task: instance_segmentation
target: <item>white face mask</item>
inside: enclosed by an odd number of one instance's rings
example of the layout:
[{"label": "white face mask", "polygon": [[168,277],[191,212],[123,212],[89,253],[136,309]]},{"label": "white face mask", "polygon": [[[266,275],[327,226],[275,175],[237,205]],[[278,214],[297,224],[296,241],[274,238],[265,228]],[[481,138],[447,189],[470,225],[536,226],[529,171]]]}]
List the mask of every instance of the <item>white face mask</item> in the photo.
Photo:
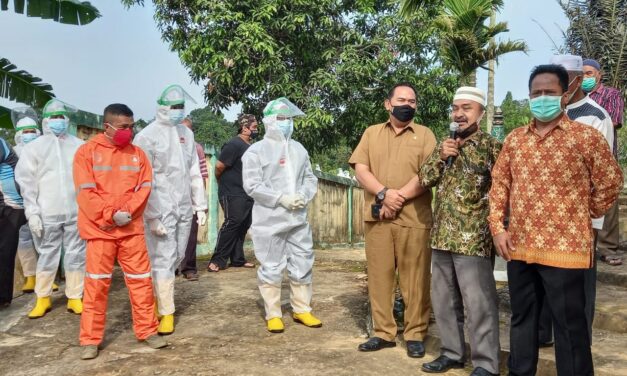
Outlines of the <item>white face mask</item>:
[{"label": "white face mask", "polygon": [[183,109],[170,109],[168,112],[168,116],[173,125],[177,125],[180,124],[185,117],[185,110]]},{"label": "white face mask", "polygon": [[276,120],[275,124],[279,130],[283,133],[283,135],[287,138],[292,134],[293,130],[293,119],[287,119],[283,120]]}]

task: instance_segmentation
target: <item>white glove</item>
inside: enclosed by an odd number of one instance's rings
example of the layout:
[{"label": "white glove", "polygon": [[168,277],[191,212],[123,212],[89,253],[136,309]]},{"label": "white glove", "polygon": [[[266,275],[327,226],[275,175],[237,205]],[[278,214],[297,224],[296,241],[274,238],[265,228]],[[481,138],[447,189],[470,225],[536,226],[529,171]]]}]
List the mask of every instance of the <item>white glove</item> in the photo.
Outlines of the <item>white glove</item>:
[{"label": "white glove", "polygon": [[126,225],[131,222],[132,218],[130,212],[118,211],[111,217],[116,225],[121,227]]},{"label": "white glove", "polygon": [[198,225],[201,226],[205,225],[207,218],[206,213],[203,211],[198,211],[197,213],[196,211],[197,221]]},{"label": "white glove", "polygon": [[149,227],[151,232],[155,235],[160,236],[164,236],[167,234],[167,230],[163,224],[160,220],[160,219],[156,218],[156,219],[149,220]]},{"label": "white glove", "polygon": [[280,205],[289,210],[294,210],[302,208],[306,205],[305,204],[304,200],[300,194],[295,194],[297,195],[282,195],[280,199],[279,200],[279,205]]},{"label": "white glove", "polygon": [[28,223],[29,227],[32,234],[33,234],[39,238],[41,238],[43,229],[43,227],[41,219],[38,215],[33,215],[29,218]]}]

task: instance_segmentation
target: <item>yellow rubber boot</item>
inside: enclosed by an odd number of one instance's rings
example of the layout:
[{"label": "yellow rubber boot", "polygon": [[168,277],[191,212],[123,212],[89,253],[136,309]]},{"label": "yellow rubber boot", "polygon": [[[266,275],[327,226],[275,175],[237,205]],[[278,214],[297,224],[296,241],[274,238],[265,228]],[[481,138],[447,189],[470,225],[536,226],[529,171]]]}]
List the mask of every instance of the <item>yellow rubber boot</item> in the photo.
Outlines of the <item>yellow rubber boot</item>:
[{"label": "yellow rubber boot", "polygon": [[80,299],[68,299],[67,306],[67,311],[79,315],[83,312],[83,307],[82,300]]},{"label": "yellow rubber boot", "polygon": [[267,330],[272,333],[282,333],[284,330],[284,325],[280,317],[276,317],[268,320],[267,321]]},{"label": "yellow rubber boot", "polygon": [[293,313],[293,318],[295,322],[298,322],[308,327],[314,328],[318,328],[322,326],[322,325],[321,321],[314,316],[309,312],[304,312],[306,313]]},{"label": "yellow rubber boot", "polygon": [[30,293],[34,292],[36,281],[36,280],[35,276],[27,276],[24,284],[22,288],[22,292],[26,293]]},{"label": "yellow rubber boot", "polygon": [[35,306],[27,316],[31,319],[35,319],[43,317],[45,314],[51,310],[51,301],[50,297],[44,297],[40,298],[38,297],[36,301],[36,305]]},{"label": "yellow rubber boot", "polygon": [[173,314],[168,314],[170,315],[163,315],[160,321],[158,328],[158,334],[163,335],[168,335],[173,333],[174,331],[174,318]]},{"label": "yellow rubber boot", "polygon": [[57,291],[59,290],[59,286],[55,283],[53,281],[52,287],[52,291]]}]

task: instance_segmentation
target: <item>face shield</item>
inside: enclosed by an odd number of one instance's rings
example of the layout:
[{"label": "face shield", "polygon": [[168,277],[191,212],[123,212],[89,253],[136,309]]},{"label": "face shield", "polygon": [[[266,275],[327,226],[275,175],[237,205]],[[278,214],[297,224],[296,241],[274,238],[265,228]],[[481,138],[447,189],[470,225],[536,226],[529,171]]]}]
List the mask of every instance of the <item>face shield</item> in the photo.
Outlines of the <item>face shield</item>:
[{"label": "face shield", "polygon": [[58,136],[65,134],[69,125],[69,113],[74,113],[78,111],[77,108],[55,98],[47,102],[43,109],[43,116],[42,127],[45,133],[49,131]]},{"label": "face shield", "polygon": [[269,102],[263,110],[264,117],[262,122],[268,127],[275,127],[288,139],[291,135],[294,127],[293,120],[296,117],[306,116],[297,106],[288,99],[284,97],[282,97]]}]

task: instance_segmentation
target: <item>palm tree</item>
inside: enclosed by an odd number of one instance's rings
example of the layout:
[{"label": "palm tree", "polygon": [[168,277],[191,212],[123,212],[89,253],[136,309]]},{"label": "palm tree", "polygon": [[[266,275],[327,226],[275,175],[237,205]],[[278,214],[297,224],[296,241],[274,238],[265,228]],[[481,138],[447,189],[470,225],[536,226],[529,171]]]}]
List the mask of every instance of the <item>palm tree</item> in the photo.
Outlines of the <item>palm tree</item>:
[{"label": "palm tree", "polygon": [[[52,85],[43,83],[41,79],[32,75],[24,70],[20,70],[6,58],[0,57],[0,97],[25,104],[35,108],[41,108],[50,99],[54,97]],[[82,2],[75,0],[13,0],[13,9],[14,13],[23,14],[26,9],[26,16],[52,20],[56,22],[73,25],[85,25],[100,17],[99,11],[88,2]],[[0,105],[0,128],[13,128],[10,119],[10,110]],[[1,0],[0,5],[0,11],[9,11],[9,0]]]},{"label": "palm tree", "polygon": [[571,52],[587,58],[593,58],[599,62],[604,72],[604,80],[607,85],[617,88],[622,92],[625,99],[627,99],[627,0],[557,0],[564,10],[570,22],[570,26],[565,34],[567,46]]},{"label": "palm tree", "polygon": [[[461,76],[461,83],[465,85],[476,86],[476,70],[480,68],[489,70],[487,65],[490,60],[498,61],[498,57],[511,52],[527,52],[527,45],[522,41],[515,41],[491,42],[491,39],[504,32],[508,31],[507,25],[504,21],[493,25],[485,25],[493,10],[497,11],[503,6],[503,0],[441,0],[443,9],[439,17],[435,20],[435,24],[440,33],[440,39],[439,54],[442,62],[445,67],[459,72]],[[402,14],[409,14],[423,5],[428,0],[403,0]]]}]

